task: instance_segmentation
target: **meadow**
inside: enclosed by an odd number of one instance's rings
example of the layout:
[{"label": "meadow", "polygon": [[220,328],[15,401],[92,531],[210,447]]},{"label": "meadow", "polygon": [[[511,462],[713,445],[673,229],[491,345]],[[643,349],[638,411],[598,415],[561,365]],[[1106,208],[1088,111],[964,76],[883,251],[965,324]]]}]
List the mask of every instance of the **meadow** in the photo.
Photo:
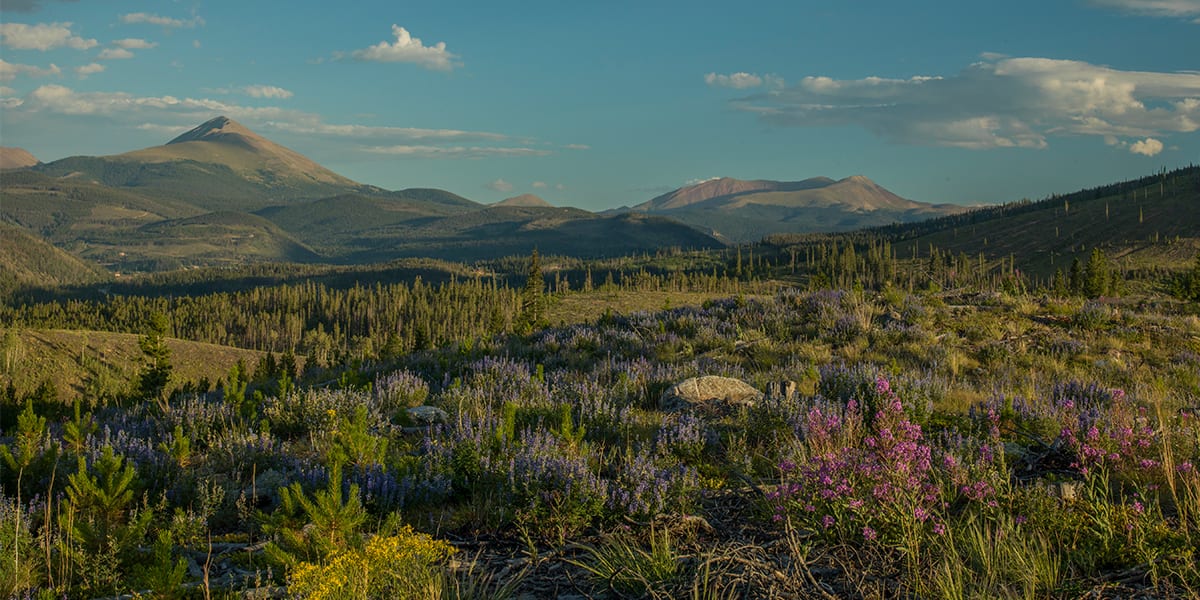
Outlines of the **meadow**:
[{"label": "meadow", "polygon": [[[502,327],[463,328],[387,355],[303,365],[264,357],[258,365],[237,364],[214,386],[172,384],[166,321],[142,336],[140,378],[106,399],[10,389],[5,399],[0,536],[0,594],[13,597],[596,598],[963,598],[1196,597],[1200,588],[1200,320],[1185,277],[1158,291],[1118,298],[1022,289],[801,288],[783,281],[673,294],[624,288],[496,291],[506,307]],[[683,411],[659,402],[670,386],[701,374],[737,378],[766,393],[750,404],[708,402]],[[521,322],[533,301],[540,318]]]}]

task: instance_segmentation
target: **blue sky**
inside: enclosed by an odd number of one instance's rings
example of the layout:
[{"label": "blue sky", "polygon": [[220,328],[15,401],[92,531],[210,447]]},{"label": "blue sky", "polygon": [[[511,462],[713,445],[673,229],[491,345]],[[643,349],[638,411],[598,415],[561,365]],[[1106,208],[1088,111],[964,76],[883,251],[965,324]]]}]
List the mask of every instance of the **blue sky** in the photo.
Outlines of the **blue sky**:
[{"label": "blue sky", "polygon": [[1200,161],[1200,0],[1062,0],[983,2],[604,2],[184,2],[3,0],[0,30],[0,144],[25,148],[44,162],[78,154],[114,154],[162,143],[209,118],[224,114],[350,178],[390,189],[436,186],[485,203],[528,191],[556,203],[595,210],[637,203],[686,183],[718,176],[788,180],[863,174],[905,197],[929,202],[990,203],[1041,197]]}]

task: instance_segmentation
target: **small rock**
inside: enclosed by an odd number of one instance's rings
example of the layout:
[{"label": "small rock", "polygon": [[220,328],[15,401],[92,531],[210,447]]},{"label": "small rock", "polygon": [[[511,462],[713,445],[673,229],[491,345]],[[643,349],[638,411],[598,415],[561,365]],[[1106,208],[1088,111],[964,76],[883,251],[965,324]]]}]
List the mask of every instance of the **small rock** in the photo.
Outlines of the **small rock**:
[{"label": "small rock", "polygon": [[409,419],[414,423],[420,425],[426,425],[443,424],[449,422],[449,415],[443,410],[437,407],[431,406],[419,406],[406,409],[406,413]]}]

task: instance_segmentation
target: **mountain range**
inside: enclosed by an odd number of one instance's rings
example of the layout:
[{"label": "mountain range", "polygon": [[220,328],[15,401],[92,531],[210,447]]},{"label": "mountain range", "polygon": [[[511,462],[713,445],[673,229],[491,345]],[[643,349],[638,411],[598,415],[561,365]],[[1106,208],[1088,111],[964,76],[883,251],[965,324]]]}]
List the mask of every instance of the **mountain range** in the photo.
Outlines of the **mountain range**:
[{"label": "mountain range", "polygon": [[738,242],[756,241],[766,235],[780,233],[848,231],[861,228],[918,221],[965,212],[969,208],[958,205],[922,203],[902,198],[860,174],[839,180],[821,177],[789,182],[765,180],[741,180],[724,177],[711,179],[672,191],[635,206],[631,210],[671,217],[705,230],[722,239]]},{"label": "mountain range", "polygon": [[820,177],[797,182],[750,181],[722,178],[684,187],[634,207],[596,213],[554,205],[527,193],[488,206],[440,189],[416,188],[392,191],[350,180],[222,115],[208,121],[162,145],[109,156],[73,156],[44,164],[20,149],[5,148],[0,157],[5,169],[0,187],[0,220],[23,228],[75,256],[117,271],[139,271],[260,261],[361,263],[417,256],[470,261],[531,252],[591,257],[623,255],[668,247],[715,248],[731,241],[756,240],[769,233],[846,230],[960,212],[962,207],[929,205],[900,198],[861,175],[837,181]]}]

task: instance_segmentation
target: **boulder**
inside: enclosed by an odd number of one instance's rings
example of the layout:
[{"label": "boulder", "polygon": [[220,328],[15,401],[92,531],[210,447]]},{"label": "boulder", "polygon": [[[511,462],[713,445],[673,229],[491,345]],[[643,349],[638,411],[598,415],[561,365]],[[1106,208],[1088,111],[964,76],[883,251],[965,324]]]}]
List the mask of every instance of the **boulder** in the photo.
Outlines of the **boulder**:
[{"label": "boulder", "polygon": [[431,406],[419,406],[406,409],[406,413],[410,421],[417,425],[428,425],[443,424],[449,422],[449,415],[443,410],[437,407]]},{"label": "boulder", "polygon": [[725,413],[734,408],[741,406],[752,406],[763,398],[763,394],[752,386],[738,379],[718,376],[702,376],[688,379],[678,383],[664,392],[659,401],[660,408],[665,411],[676,412],[688,410],[705,413]]}]

